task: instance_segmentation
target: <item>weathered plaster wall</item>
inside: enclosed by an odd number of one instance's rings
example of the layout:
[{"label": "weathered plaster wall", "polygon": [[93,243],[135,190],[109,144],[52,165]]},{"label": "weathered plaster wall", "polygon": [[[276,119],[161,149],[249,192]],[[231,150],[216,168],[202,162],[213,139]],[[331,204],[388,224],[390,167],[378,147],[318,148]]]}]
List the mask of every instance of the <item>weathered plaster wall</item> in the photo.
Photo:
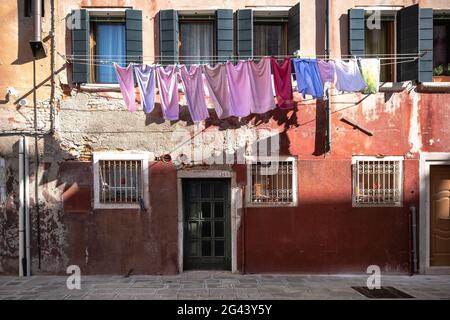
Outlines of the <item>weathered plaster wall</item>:
[{"label": "weathered plaster wall", "polygon": [[[405,272],[408,267],[408,206],[418,204],[418,151],[450,152],[450,103],[447,94],[417,93],[413,86],[401,92],[371,95],[334,93],[331,101],[332,119],[332,144],[330,154],[324,154],[324,104],[313,100],[303,100],[297,95],[299,106],[295,111],[274,111],[261,116],[218,121],[213,111],[204,126],[194,126],[185,106],[181,107],[180,122],[163,121],[159,103],[150,115],[125,111],[120,92],[87,92],[70,86],[70,67],[61,56],[71,52],[70,33],[66,28],[65,19],[71,10],[84,6],[128,6],[144,10],[144,54],[150,63],[155,53],[155,16],[160,9],[170,8],[183,9],[240,8],[253,5],[274,5],[273,1],[146,1],[57,1],[56,18],[56,131],[54,135],[43,135],[38,138],[40,159],[39,174],[39,197],[40,221],[36,220],[37,213],[32,209],[33,225],[33,271],[40,273],[63,273],[68,264],[79,264],[85,273],[125,273],[132,269],[137,273],[173,273],[177,271],[176,170],[175,165],[152,164],[150,172],[150,187],[151,207],[148,212],[93,211],[92,206],[92,170],[90,162],[92,151],[148,150],[158,155],[170,153],[175,160],[191,143],[204,146],[207,159],[225,143],[232,141],[232,151],[246,149],[246,139],[251,140],[252,128],[257,128],[261,137],[268,130],[279,136],[281,153],[295,155],[299,157],[299,207],[282,209],[249,209],[245,214],[245,249],[239,232],[238,268],[246,272],[293,271],[318,272],[347,271],[363,272],[369,263],[378,263],[388,272]],[[31,131],[33,127],[31,51],[28,44],[31,34],[32,18],[23,18],[22,1],[2,1],[0,5],[0,18],[4,26],[0,39],[9,46],[0,46],[0,131]],[[351,209],[351,155],[405,155],[405,207],[397,209]],[[7,161],[7,204],[0,211],[0,273],[15,274],[18,268],[18,218],[18,153],[16,136],[0,136],[0,153]],[[322,54],[324,45],[324,1],[301,1],[301,47],[303,54]],[[332,55],[347,54],[347,10],[354,5],[409,5],[417,1],[332,1]],[[50,57],[37,61],[38,130],[44,134],[50,127]],[[46,16],[43,20],[43,36],[45,44],[49,46],[50,14],[50,0],[46,0]],[[340,121],[344,115],[375,133],[370,137]],[[419,1],[422,7],[449,8],[448,0],[438,1]],[[6,88],[14,86],[20,94],[9,101],[2,101]],[[235,165],[240,186],[246,183],[245,166]],[[35,163],[31,163],[31,204],[34,205],[34,173]],[[196,138],[202,132],[214,132],[214,137],[204,135],[206,142]],[[28,100],[27,106],[19,108],[16,103],[21,97]],[[297,0],[288,0],[278,5],[294,5]],[[31,159],[34,159],[34,143],[30,139]],[[39,249],[41,253],[41,268],[37,269]],[[40,229],[40,249],[37,240],[38,224]],[[245,261],[241,261],[241,250],[245,250]]]}]

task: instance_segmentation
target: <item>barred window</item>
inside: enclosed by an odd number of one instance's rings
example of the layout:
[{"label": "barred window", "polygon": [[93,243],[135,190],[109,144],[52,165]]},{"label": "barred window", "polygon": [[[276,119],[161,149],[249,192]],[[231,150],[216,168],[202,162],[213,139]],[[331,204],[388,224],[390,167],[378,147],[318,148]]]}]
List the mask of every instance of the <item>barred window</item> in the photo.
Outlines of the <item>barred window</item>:
[{"label": "barred window", "polygon": [[142,196],[142,161],[136,160],[121,160],[100,160],[100,203],[138,203]]},{"label": "barred window", "polygon": [[295,204],[297,199],[296,190],[296,163],[293,158],[291,158],[284,161],[262,161],[250,164],[249,167],[249,198],[248,200],[249,204],[259,205],[278,205]]},{"label": "barred window", "polygon": [[402,173],[402,161],[401,157],[388,157],[380,159],[369,157],[356,157],[353,159],[354,173],[353,178],[354,182],[353,193],[353,206],[402,206],[402,186],[403,182]]},{"label": "barred window", "polygon": [[147,155],[143,154],[137,154],[93,153],[94,165],[94,208],[142,208],[146,205],[148,194],[148,159]]}]

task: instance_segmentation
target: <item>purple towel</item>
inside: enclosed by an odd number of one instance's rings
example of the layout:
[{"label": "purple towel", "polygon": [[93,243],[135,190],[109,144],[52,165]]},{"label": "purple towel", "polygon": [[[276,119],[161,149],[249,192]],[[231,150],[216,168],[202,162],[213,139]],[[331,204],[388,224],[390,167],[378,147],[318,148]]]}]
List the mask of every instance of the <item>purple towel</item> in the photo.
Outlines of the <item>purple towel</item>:
[{"label": "purple towel", "polygon": [[161,104],[162,111],[165,119],[172,120],[178,120],[179,116],[179,100],[177,80],[177,70],[174,65],[170,65],[165,68],[163,67],[157,67],[156,70],[158,81]]},{"label": "purple towel", "polygon": [[258,63],[253,61],[249,61],[250,76],[250,81],[253,100],[253,107],[251,111],[258,114],[265,113],[275,108],[274,95],[273,96],[271,73],[271,63],[270,58],[264,58]]},{"label": "purple towel", "polygon": [[134,66],[135,75],[140,89],[141,103],[143,107],[144,112],[148,113],[152,112],[154,108],[155,94],[155,68],[147,65],[138,65]]},{"label": "purple towel", "polygon": [[231,114],[238,117],[244,117],[249,115],[254,108],[253,104],[253,100],[250,81],[249,61],[240,60],[235,67],[231,62],[226,62],[227,75],[229,87],[230,92]]},{"label": "purple towel", "polygon": [[351,59],[348,63],[340,60],[335,61],[336,73],[336,89],[340,91],[351,92],[358,92],[366,88],[366,84],[362,76],[357,63],[356,59]]},{"label": "purple towel", "polygon": [[133,74],[133,68],[131,63],[125,68],[118,65],[114,63],[114,66],[122,95],[124,100],[125,104],[130,112],[134,112],[136,110],[135,99],[135,92]]},{"label": "purple towel", "polygon": [[207,66],[203,66],[203,73],[205,76],[206,82],[210,97],[213,103],[218,117],[221,119],[227,118],[231,115],[230,104],[230,97],[228,84],[227,77],[226,66],[223,64],[219,64],[214,67]]},{"label": "purple towel", "polygon": [[198,122],[207,119],[209,115],[206,104],[203,83],[201,68],[199,65],[191,65],[189,71],[187,70],[186,66],[183,65],[180,70],[180,73],[188,107],[191,117],[194,122]]},{"label": "purple towel", "polygon": [[336,79],[335,70],[335,65],[334,61],[330,60],[329,61],[321,60],[317,60],[317,64],[321,80],[322,80],[323,84],[327,82],[333,83],[334,84]]}]

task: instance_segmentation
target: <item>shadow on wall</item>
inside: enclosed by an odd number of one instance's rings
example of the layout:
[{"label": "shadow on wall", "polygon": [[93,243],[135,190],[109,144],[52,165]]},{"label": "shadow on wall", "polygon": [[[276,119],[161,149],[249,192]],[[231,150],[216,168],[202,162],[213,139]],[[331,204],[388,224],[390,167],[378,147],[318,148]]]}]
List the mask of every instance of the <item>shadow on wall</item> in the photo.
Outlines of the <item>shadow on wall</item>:
[{"label": "shadow on wall", "polygon": [[25,4],[26,0],[17,0],[17,5],[18,39],[18,44],[17,59],[10,64],[15,65],[21,65],[33,61],[33,57],[29,41],[32,40],[33,30],[33,16],[27,17],[25,13]]}]

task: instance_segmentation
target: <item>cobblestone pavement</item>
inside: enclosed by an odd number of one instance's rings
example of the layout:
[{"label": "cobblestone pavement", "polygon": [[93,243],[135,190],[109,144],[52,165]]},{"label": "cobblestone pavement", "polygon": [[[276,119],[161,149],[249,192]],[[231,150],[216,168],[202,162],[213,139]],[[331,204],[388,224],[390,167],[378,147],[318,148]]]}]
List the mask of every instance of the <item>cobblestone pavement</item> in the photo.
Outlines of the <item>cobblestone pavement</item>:
[{"label": "cobblestone pavement", "polygon": [[[350,287],[355,286],[366,286],[367,275],[284,275],[272,274],[242,275],[225,272],[212,272],[196,271],[169,276],[149,276],[139,275],[127,277],[119,276],[81,276],[81,290],[68,290],[66,284],[67,277],[61,276],[35,276],[24,278],[5,276],[0,276],[0,299],[137,299],[368,299]],[[382,286],[392,286],[409,294],[418,299],[450,299],[450,276],[423,275],[407,276],[391,276],[382,276],[381,282]]]}]

